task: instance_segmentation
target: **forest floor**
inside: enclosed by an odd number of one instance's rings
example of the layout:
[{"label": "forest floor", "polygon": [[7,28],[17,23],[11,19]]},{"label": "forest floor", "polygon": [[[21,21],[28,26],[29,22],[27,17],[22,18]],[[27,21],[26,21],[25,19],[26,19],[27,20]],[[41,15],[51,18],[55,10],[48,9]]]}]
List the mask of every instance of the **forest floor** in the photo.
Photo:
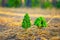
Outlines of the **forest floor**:
[{"label": "forest floor", "polygon": [[[0,8],[0,40],[60,40],[60,10],[57,10],[57,9],[39,9],[39,8],[33,8],[32,10],[31,8]],[[37,17],[44,16],[46,19],[48,24],[48,27],[45,28],[38,28],[38,27],[36,27],[35,25],[33,25],[34,20],[36,19]],[[25,13],[29,13],[30,18],[31,17],[31,23],[32,23],[32,25],[31,28],[28,29],[26,30],[23,29],[21,26],[21,25],[23,18],[24,17]],[[50,21],[50,19],[53,19]],[[50,21],[50,22],[49,21]],[[49,23],[48,22],[49,22]]]}]

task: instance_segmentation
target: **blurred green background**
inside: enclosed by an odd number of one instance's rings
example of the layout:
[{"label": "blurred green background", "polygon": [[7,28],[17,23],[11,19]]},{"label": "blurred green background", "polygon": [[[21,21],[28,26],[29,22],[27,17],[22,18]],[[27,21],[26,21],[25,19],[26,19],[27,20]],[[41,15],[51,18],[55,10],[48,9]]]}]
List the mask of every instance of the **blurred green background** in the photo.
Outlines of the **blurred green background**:
[{"label": "blurred green background", "polygon": [[56,8],[60,8],[60,0],[0,0],[0,6],[9,7],[32,7],[30,8],[37,7],[46,8],[50,8],[55,7]]}]

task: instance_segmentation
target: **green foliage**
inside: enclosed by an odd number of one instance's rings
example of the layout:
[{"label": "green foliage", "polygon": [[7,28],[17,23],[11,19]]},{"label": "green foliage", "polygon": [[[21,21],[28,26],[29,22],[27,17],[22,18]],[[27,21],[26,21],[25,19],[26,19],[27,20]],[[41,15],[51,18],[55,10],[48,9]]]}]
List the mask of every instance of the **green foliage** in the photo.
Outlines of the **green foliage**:
[{"label": "green foliage", "polygon": [[8,3],[8,7],[20,7],[22,2],[22,0],[8,0],[7,5]]},{"label": "green foliage", "polygon": [[60,8],[60,1],[58,1],[56,5],[56,8]]},{"label": "green foliage", "polygon": [[13,7],[14,5],[14,0],[8,0],[7,5],[8,3],[8,7]]},{"label": "green foliage", "polygon": [[41,19],[42,28],[43,27],[47,27],[47,23],[45,18],[44,17],[40,17]]},{"label": "green foliage", "polygon": [[2,0],[0,0],[0,7],[2,3]]},{"label": "green foliage", "polygon": [[34,23],[34,25],[38,26],[39,27],[43,26],[41,24],[41,18],[40,17],[36,19]]},{"label": "green foliage", "polygon": [[39,27],[47,27],[47,23],[44,17],[40,17],[36,19],[34,23],[34,25],[38,26]]},{"label": "green foliage", "polygon": [[47,1],[43,3],[43,8],[52,8],[52,4],[48,1]]},{"label": "green foliage", "polygon": [[25,0],[25,5],[24,3],[25,6],[34,7],[40,7],[40,0]]},{"label": "green foliage", "polygon": [[39,7],[40,5],[40,0],[32,0],[32,7]]},{"label": "green foliage", "polygon": [[22,1],[20,0],[15,0],[14,6],[16,7],[20,7],[22,3]]},{"label": "green foliage", "polygon": [[25,14],[22,24],[22,26],[25,30],[26,29],[30,27],[31,27],[30,18],[28,14]]}]

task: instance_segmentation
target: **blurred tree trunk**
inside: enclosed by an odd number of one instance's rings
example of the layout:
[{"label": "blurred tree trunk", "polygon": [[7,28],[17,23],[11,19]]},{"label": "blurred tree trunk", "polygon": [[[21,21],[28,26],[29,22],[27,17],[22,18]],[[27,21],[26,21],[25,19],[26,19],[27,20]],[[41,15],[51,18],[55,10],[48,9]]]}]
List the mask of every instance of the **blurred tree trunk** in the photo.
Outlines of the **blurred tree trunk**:
[{"label": "blurred tree trunk", "polygon": [[5,0],[2,0],[2,5],[4,8],[5,4]]},{"label": "blurred tree trunk", "polygon": [[8,0],[2,0],[2,7],[6,6],[6,1]]},{"label": "blurred tree trunk", "polygon": [[41,0],[40,4],[42,5],[40,5],[42,9],[43,7],[44,9],[43,5],[45,1],[43,0]]},{"label": "blurred tree trunk", "polygon": [[52,0],[52,3],[54,7],[56,7],[57,1],[58,0]]},{"label": "blurred tree trunk", "polygon": [[31,3],[32,0],[25,0],[25,6],[30,7],[31,7],[32,4]]}]

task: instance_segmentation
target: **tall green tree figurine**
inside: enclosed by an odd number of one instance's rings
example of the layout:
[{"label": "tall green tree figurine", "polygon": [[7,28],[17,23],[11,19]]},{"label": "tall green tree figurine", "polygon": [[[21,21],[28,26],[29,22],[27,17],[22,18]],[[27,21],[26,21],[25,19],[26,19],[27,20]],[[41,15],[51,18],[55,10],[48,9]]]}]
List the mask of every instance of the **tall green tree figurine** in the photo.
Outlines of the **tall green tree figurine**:
[{"label": "tall green tree figurine", "polygon": [[34,23],[34,25],[38,26],[39,27],[43,26],[42,25],[41,22],[41,18],[37,18]]},{"label": "tall green tree figurine", "polygon": [[26,13],[23,20],[22,24],[22,28],[26,29],[30,27],[31,27],[30,17],[29,17],[28,13]]}]

